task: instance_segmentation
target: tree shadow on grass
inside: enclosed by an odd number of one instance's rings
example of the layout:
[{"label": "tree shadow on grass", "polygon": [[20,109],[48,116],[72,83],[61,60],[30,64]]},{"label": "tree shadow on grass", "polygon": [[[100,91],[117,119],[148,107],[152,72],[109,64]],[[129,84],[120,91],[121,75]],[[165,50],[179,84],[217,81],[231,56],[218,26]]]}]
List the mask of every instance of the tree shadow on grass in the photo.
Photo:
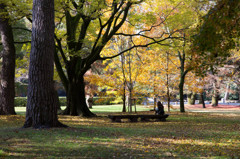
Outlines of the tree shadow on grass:
[{"label": "tree shadow on grass", "polygon": [[34,158],[38,157],[43,158],[129,158],[136,157],[138,158],[143,156],[149,158],[153,158],[157,157],[156,154],[147,153],[143,150],[134,149],[129,145],[125,143],[124,144],[116,142],[111,142],[117,138],[113,131],[104,132],[89,128],[81,128],[53,129],[35,130],[31,129],[15,129],[9,130],[8,136],[4,137],[0,137],[4,142],[0,142],[0,144],[4,151],[8,153],[8,157],[13,158]]},{"label": "tree shadow on grass", "polygon": [[[92,127],[90,128],[62,128],[44,129],[38,130],[30,128],[26,129],[8,129],[5,136],[0,136],[0,145],[4,152],[8,152],[8,157],[13,158],[180,158],[205,157],[217,156],[230,157],[235,157],[240,155],[237,149],[237,145],[220,145],[217,143],[211,143],[211,141],[205,140],[197,141],[197,138],[190,136],[181,137],[181,132],[177,132],[176,136],[163,136],[162,132],[158,133],[154,131],[147,135],[145,134],[147,130],[144,128],[135,129],[136,132],[128,133],[132,130],[127,130],[127,128],[107,128],[101,129]],[[207,131],[206,134],[202,133],[203,137],[207,137]],[[0,134],[4,134],[1,131]]]}]

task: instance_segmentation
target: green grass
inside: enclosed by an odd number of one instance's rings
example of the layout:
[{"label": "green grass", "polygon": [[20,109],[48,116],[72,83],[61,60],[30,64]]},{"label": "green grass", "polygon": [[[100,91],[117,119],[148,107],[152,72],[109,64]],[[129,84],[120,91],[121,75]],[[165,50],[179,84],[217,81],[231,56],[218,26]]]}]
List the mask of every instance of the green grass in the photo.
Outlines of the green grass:
[{"label": "green grass", "polygon": [[[9,116],[0,116],[0,158],[78,158],[118,158],[122,159],[129,158],[203,158],[240,158],[240,153],[239,149],[240,145],[239,129],[240,130],[240,114],[222,114],[200,113],[182,113],[172,112],[166,122],[141,122],[133,123],[126,121],[119,123],[112,123],[106,116],[113,111],[117,114],[121,111],[121,106],[98,106],[91,109],[99,116],[94,118],[87,118],[67,116],[59,116],[59,121],[71,127],[67,128],[58,128],[37,130],[32,128],[24,129],[21,128],[24,122],[24,115]],[[139,112],[145,114],[154,113],[147,110],[147,112]],[[20,109],[16,109],[24,114],[24,110]],[[142,109],[149,109],[143,107]]]},{"label": "green grass", "polygon": [[[115,112],[122,112],[122,105],[94,105],[92,109],[90,110],[95,113],[112,112],[110,113]],[[26,107],[15,107],[16,112],[20,115],[24,115],[26,111]],[[137,105],[136,109],[138,111],[136,112],[143,111],[149,111],[150,109],[151,108],[141,105]],[[66,108],[63,106],[60,108],[63,110]],[[132,110],[135,111],[135,109],[136,108],[132,107]]]}]

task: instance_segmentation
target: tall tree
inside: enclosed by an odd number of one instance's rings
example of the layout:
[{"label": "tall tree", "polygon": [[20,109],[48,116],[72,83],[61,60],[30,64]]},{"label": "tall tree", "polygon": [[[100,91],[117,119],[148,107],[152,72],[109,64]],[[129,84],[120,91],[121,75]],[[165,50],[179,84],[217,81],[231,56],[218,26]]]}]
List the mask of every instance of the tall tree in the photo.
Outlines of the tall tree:
[{"label": "tall tree", "polygon": [[197,60],[201,62],[200,58],[208,60],[203,64],[201,66],[202,69],[207,70],[211,67],[216,66],[224,62],[231,52],[230,50],[238,46],[239,48],[239,42],[240,30],[239,32],[240,24],[240,0],[218,0],[212,7],[204,17],[203,17],[198,26],[198,33],[194,37],[193,46],[194,50],[198,56]]},{"label": "tall tree", "polygon": [[[56,34],[57,49],[55,61],[57,65],[57,69],[67,93],[67,107],[65,111],[66,114],[88,116],[96,116],[88,109],[85,98],[85,90],[84,75],[91,67],[94,62],[98,60],[103,60],[116,57],[123,53],[128,51],[135,47],[145,46],[150,45],[150,43],[155,43],[163,41],[170,37],[162,36],[157,39],[153,38],[149,44],[134,44],[125,50],[110,57],[102,57],[101,53],[104,48],[115,35],[120,35],[119,30],[126,20],[130,13],[131,8],[135,8],[132,6],[138,6],[144,0],[111,0],[107,1],[97,0],[85,0],[79,1],[71,0],[64,4],[64,11],[57,17],[60,25],[62,21],[66,22],[66,30],[63,30],[60,26]],[[137,34],[132,34],[132,39],[137,36],[143,36],[144,32],[140,32]],[[64,61],[61,66],[60,60]],[[66,71],[63,69],[65,64]],[[120,34],[124,36],[128,34]]]},{"label": "tall tree", "polygon": [[14,108],[15,87],[14,83],[15,71],[15,49],[13,35],[12,28],[10,24],[10,19],[8,14],[7,13],[5,4],[1,3],[0,4],[0,32],[2,43],[3,50],[2,50],[0,54],[2,57],[2,65],[0,79],[0,114],[8,114],[6,115],[12,114],[16,114]]},{"label": "tall tree", "polygon": [[29,73],[28,99],[27,104],[26,120],[24,126],[25,128],[29,127],[40,128],[56,127],[63,126],[58,120],[57,113],[57,103],[54,92],[53,70],[54,66],[53,64],[54,60],[54,53],[55,49],[54,38],[54,31],[55,27],[54,20],[54,0],[34,0],[32,12],[33,12],[32,25],[32,37],[30,58]]}]

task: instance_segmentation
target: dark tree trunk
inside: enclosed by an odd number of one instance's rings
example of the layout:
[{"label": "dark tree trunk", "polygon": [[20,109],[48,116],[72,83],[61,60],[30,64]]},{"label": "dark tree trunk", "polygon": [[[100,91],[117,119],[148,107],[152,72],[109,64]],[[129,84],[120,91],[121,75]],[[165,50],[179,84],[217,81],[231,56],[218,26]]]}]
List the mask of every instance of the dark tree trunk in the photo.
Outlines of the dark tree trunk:
[{"label": "dark tree trunk", "polygon": [[185,53],[183,49],[182,56],[179,50],[178,52],[178,56],[180,61],[180,81],[179,86],[180,102],[180,112],[185,112],[184,103],[184,88],[185,78],[186,74],[190,71],[189,69],[185,70]]},{"label": "dark tree trunk", "polygon": [[204,92],[203,92],[200,94],[201,98],[200,98],[202,102],[201,104],[203,105],[203,108],[206,108],[204,98]]},{"label": "dark tree trunk", "polygon": [[55,47],[54,40],[54,0],[34,0],[32,12],[33,12],[32,33],[32,38],[30,58],[29,73],[28,98],[27,105],[26,120],[24,126],[25,128],[29,127],[40,128],[47,128],[54,127],[65,126],[58,121],[57,112],[58,105],[54,90],[53,71],[53,64]]},{"label": "dark tree trunk", "polygon": [[82,76],[77,80],[69,81],[69,85],[68,86],[69,90],[67,92],[67,108],[65,109],[63,114],[67,115],[78,116],[78,115],[87,117],[91,117],[96,116],[95,114],[90,111],[87,105],[85,95],[85,85],[83,76]]},{"label": "dark tree trunk", "polygon": [[203,104],[203,102],[202,93],[200,93],[199,103],[197,104]]},{"label": "dark tree trunk", "polygon": [[[65,67],[67,71],[67,74],[65,74],[59,61],[59,59],[56,55],[55,62],[59,75],[67,92],[68,104],[64,114],[68,114],[88,116],[96,116],[88,108],[85,100],[85,96],[83,76],[91,67],[94,62],[98,60],[106,60],[100,56],[101,52],[104,47],[112,38],[124,23],[127,18],[128,13],[133,3],[127,1],[123,1],[119,4],[114,1],[112,7],[112,14],[109,18],[104,25],[100,25],[97,38],[92,44],[93,44],[91,48],[89,48],[89,53],[86,57],[82,57],[77,54],[85,52],[86,46],[91,46],[85,43],[88,36],[89,29],[93,18],[92,15],[84,14],[81,9],[77,10],[74,14],[71,14],[71,10],[67,9],[64,11],[66,23],[66,33],[67,37],[65,42],[67,43],[67,52],[65,53],[62,45],[61,38],[56,37],[57,49],[61,55],[61,58],[64,62]],[[99,9],[94,9],[92,14],[99,14],[99,17],[97,19],[101,20],[102,15],[99,13]],[[84,1],[77,7],[82,8],[87,2]],[[74,79],[77,81],[74,81],[73,77],[78,77]],[[79,88],[79,91],[74,89]],[[113,25],[114,20],[116,23]],[[118,17],[121,16],[121,18]]]},{"label": "dark tree trunk", "polygon": [[126,80],[124,80],[123,93],[123,98],[122,96],[123,102],[123,107],[122,112],[126,112]]},{"label": "dark tree trunk", "polygon": [[180,101],[180,112],[185,112],[184,103],[184,90],[183,92],[184,86],[184,79],[181,78],[180,81],[179,87]]},{"label": "dark tree trunk", "polygon": [[2,114],[8,115],[12,115],[16,114],[14,108],[15,87],[14,81],[15,75],[15,49],[13,35],[12,29],[10,25],[9,24],[9,19],[7,14],[3,14],[6,10],[4,4],[0,4],[0,32],[3,50],[0,54],[2,54],[2,65],[0,75],[0,115]]}]

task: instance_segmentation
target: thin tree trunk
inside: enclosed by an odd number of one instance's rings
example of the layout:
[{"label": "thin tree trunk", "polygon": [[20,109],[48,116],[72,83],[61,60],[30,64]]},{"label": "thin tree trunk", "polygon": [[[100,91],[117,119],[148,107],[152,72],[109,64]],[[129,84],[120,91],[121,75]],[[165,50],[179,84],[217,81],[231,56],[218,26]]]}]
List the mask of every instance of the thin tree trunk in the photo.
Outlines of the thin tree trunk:
[{"label": "thin tree trunk", "polygon": [[132,79],[131,64],[131,54],[129,51],[129,88],[128,86],[129,92],[129,101],[128,102],[129,112],[132,112],[132,92],[133,88]]},{"label": "thin tree trunk", "polygon": [[[127,84],[125,72],[124,66],[125,64],[125,57],[123,53],[121,56],[121,65],[123,77],[123,98],[122,96],[123,103],[123,107],[122,112],[126,112],[126,90]],[[122,45],[120,45],[120,50],[124,50],[122,48]]]},{"label": "thin tree trunk", "polygon": [[54,27],[55,29],[54,20],[54,0],[33,0],[33,9],[32,38],[30,58],[29,73],[28,97],[27,106],[26,119],[25,123],[23,127],[25,128],[30,127],[39,128],[62,127],[66,126],[62,124],[58,121],[57,112],[57,107],[58,109],[57,100],[54,91],[54,85],[53,76],[54,68],[53,64],[55,47],[54,42]]},{"label": "thin tree trunk", "polygon": [[181,65],[180,66],[180,81],[179,86],[180,102],[180,112],[185,112],[184,103],[184,89],[185,77],[189,70],[185,70],[185,54],[184,49],[182,54],[182,56],[179,50],[178,53],[178,54]]},{"label": "thin tree trunk", "polygon": [[219,97],[217,88],[216,84],[216,80],[214,80],[213,87],[213,91],[212,102],[212,106],[216,107],[217,105],[218,107],[218,97]]},{"label": "thin tree trunk", "polygon": [[187,95],[188,100],[188,104],[193,105],[195,104],[196,95],[197,94],[192,92]]},{"label": "thin tree trunk", "polygon": [[203,107],[204,108],[206,108],[204,98],[204,92],[203,92],[200,94]]},{"label": "thin tree trunk", "polygon": [[229,96],[229,90],[230,86],[228,82],[226,88],[226,89],[223,101],[224,104],[226,102]]},{"label": "thin tree trunk", "polygon": [[122,96],[123,102],[123,107],[122,112],[126,112],[126,81],[124,77],[124,81],[123,92],[123,98]]},{"label": "thin tree trunk", "polygon": [[216,107],[217,105],[218,107],[218,95],[215,89],[213,96],[212,97],[212,106]]},{"label": "thin tree trunk", "polygon": [[181,78],[180,81],[179,87],[180,101],[180,112],[185,112],[184,103],[184,90],[183,92],[184,84],[184,79]]},{"label": "thin tree trunk", "polygon": [[4,4],[0,3],[0,32],[3,49],[1,55],[2,53],[2,65],[0,75],[0,115],[3,114],[8,115],[12,115],[16,114],[14,108],[15,87],[15,80],[14,82],[15,74],[15,49],[13,35],[12,29],[9,23],[9,19],[7,14],[4,14],[4,12],[7,12]]},{"label": "thin tree trunk", "polygon": [[166,75],[167,81],[166,86],[167,84],[167,102],[168,112],[170,112],[170,99],[171,101],[170,96],[169,79],[169,72],[168,74],[169,70],[169,53],[167,52],[166,51],[167,55],[167,71]]},{"label": "thin tree trunk", "polygon": [[191,106],[190,102],[191,104],[191,100],[192,92],[188,93],[187,94],[187,98],[188,104],[190,104]]}]

